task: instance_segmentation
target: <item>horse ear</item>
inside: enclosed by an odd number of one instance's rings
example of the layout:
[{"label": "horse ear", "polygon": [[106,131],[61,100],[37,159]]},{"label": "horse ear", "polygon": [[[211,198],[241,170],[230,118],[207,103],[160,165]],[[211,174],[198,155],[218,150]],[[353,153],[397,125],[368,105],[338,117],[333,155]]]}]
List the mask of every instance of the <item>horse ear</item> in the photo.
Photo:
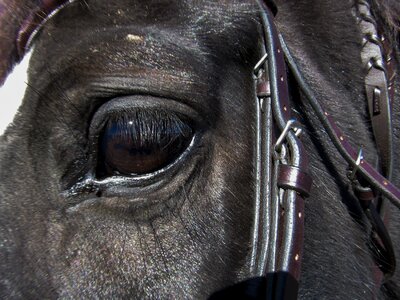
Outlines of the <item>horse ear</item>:
[{"label": "horse ear", "polygon": [[2,0],[0,3],[0,86],[3,84],[8,75],[12,70],[15,64],[19,62],[22,58],[19,54],[17,48],[17,40],[20,28],[23,23],[29,16],[36,6],[34,1],[22,0]]},{"label": "horse ear", "polygon": [[30,41],[35,32],[40,28],[50,15],[63,5],[74,0],[0,0],[0,86],[3,86],[5,80],[15,65],[21,61],[29,47]]}]

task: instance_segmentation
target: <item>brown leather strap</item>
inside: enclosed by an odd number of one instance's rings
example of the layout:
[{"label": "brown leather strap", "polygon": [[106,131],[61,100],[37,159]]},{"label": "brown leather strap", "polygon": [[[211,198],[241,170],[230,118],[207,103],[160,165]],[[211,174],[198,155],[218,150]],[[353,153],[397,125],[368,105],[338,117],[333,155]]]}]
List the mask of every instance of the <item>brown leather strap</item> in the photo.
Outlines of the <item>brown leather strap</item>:
[{"label": "brown leather strap", "polygon": [[[399,199],[400,193],[399,189],[383,176],[361,157],[359,155],[350,144],[332,118],[316,99],[312,92],[299,71],[296,64],[285,44],[284,49],[288,62],[293,74],[324,127],[339,152],[347,161],[352,168],[357,171],[358,181],[366,182],[372,186],[374,190],[387,196],[392,203],[400,208],[400,201]],[[366,214],[372,225],[373,234],[371,238],[374,248],[379,250],[374,252],[377,264],[386,277],[390,277],[394,272],[396,264],[392,242],[383,222],[380,217],[372,200],[374,194],[365,190],[360,193],[357,193]]]},{"label": "brown leather strap", "polygon": [[[393,161],[392,154],[393,150],[392,135],[391,112],[394,94],[393,91],[394,69],[394,65],[392,61],[392,50],[388,42],[379,30],[378,26],[372,14],[369,3],[364,0],[357,0],[355,10],[360,29],[363,35],[363,47],[361,53],[361,59],[367,70],[365,78],[365,87],[372,128],[380,160],[381,174],[390,180],[392,175],[392,167]],[[363,209],[371,224],[370,243],[370,249],[377,266],[381,272],[374,271],[376,286],[379,290],[382,284],[383,275],[387,278],[391,276],[394,272],[396,264],[393,247],[390,236],[385,227],[388,221],[385,212],[385,202],[379,193],[375,193],[372,189],[360,185],[358,180],[353,185],[353,189]],[[381,220],[386,217],[386,222]]]},{"label": "brown leather strap", "polygon": [[389,88],[388,84],[393,77],[394,72],[394,68],[386,69],[386,58],[382,53],[382,49],[387,53],[389,66],[393,66],[390,61],[391,55],[391,50],[388,54],[389,48],[386,41],[386,49],[382,42],[383,36],[378,34],[377,25],[372,15],[369,4],[363,0],[358,0],[355,7],[355,11],[359,26],[363,36],[363,45],[361,53],[361,58],[366,71],[365,80],[365,89],[373,132],[380,160],[383,175],[390,180],[392,171],[392,147],[392,136],[391,107],[391,99],[393,95]]},{"label": "brown leather strap", "polygon": [[280,165],[278,172],[278,178],[277,185],[281,188],[286,189],[290,189],[294,190],[300,194],[304,197],[309,197],[312,183],[311,177],[300,169],[296,167],[288,165]]},{"label": "brown leather strap", "polygon": [[282,37],[280,37],[288,64],[299,86],[306,96],[306,97],[329,136],[331,140],[339,152],[352,168],[357,168],[357,173],[374,188],[390,200],[396,207],[400,208],[400,191],[396,186],[383,176],[369,163],[364,159],[361,160],[360,164],[357,163],[358,155],[358,151],[355,150],[349,141],[336,124],[334,120],[318,101],[309,87],[298,68],[296,63],[285,43]]},{"label": "brown leather strap", "polygon": [[[299,281],[303,249],[304,233],[304,202],[303,195],[308,193],[309,188],[305,182],[310,179],[307,175],[308,160],[306,152],[296,133],[298,133],[297,125],[291,118],[291,106],[289,100],[288,81],[285,61],[277,30],[273,21],[273,15],[269,9],[259,2],[262,10],[261,18],[265,37],[265,46],[267,50],[268,56],[264,69],[268,71],[272,104],[273,117],[280,133],[275,150],[273,181],[276,185],[272,194],[270,230],[271,234],[269,242],[267,264],[265,273],[287,272],[295,279]],[[281,285],[281,282],[269,283],[273,285]],[[303,182],[299,178],[303,177],[308,179]],[[305,191],[299,195],[298,190]],[[284,192],[279,191],[282,187]]]}]

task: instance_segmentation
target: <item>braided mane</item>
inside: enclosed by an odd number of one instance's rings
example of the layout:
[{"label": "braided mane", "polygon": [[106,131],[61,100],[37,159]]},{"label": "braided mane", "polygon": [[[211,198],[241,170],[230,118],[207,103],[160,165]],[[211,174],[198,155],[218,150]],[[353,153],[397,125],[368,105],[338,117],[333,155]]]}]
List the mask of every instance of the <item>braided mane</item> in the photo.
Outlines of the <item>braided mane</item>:
[{"label": "braided mane", "polygon": [[394,49],[396,49],[397,59],[399,62],[400,38],[400,2],[397,0],[372,0],[371,3],[372,12],[380,24],[380,28],[385,28],[387,37],[390,39]]}]

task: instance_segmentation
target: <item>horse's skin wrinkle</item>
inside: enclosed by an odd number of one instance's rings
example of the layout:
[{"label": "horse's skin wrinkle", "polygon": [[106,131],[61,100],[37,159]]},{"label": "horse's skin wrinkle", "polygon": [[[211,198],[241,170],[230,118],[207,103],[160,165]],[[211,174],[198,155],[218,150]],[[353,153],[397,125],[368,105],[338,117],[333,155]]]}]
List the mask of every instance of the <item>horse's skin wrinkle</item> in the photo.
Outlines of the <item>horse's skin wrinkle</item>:
[{"label": "horse's skin wrinkle", "polygon": [[[19,113],[0,141],[0,298],[68,298],[204,299],[219,289],[249,277],[250,244],[254,200],[255,106],[252,69],[260,57],[261,29],[255,1],[182,1],[96,0],[69,5],[52,18],[37,37],[29,71],[29,86]],[[367,244],[367,228],[362,225],[365,220],[354,220],[348,210],[357,215],[360,209],[351,193],[346,176],[346,166],[327,138],[307,104],[300,103],[301,95],[293,97],[296,117],[306,126],[303,140],[309,153],[314,184],[311,196],[306,202],[305,248],[299,296],[303,299],[350,299],[383,298],[391,296],[375,289],[373,262]],[[361,36],[351,11],[352,1],[311,0],[300,2],[279,0],[277,24],[312,88],[355,145],[362,146],[367,159],[375,161],[376,153],[363,92],[363,69],[360,58]],[[102,113],[138,105],[143,109],[155,107],[159,110],[184,114],[195,132],[195,139],[186,156],[169,169],[151,179],[142,179],[104,184],[90,179],[95,171]],[[377,19],[390,25],[392,37],[396,21],[391,11],[399,11],[399,4],[389,1],[384,6],[372,5]],[[397,253],[400,258],[399,212],[388,206],[391,218],[390,227]],[[399,104],[395,101],[393,115],[395,131],[395,149],[399,147]],[[398,271],[386,288],[394,291],[400,279]],[[394,183],[399,185],[399,170],[395,168]],[[400,155],[395,152],[395,167]]]}]

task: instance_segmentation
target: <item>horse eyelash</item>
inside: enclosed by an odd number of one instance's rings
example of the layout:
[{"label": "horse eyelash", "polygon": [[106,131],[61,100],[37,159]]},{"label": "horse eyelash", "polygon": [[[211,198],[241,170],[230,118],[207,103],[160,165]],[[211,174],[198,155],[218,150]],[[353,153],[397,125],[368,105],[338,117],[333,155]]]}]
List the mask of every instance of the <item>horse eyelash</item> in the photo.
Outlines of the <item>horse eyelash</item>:
[{"label": "horse eyelash", "polygon": [[136,108],[136,109],[113,113],[106,121],[103,131],[104,132],[112,126],[115,126],[121,130],[118,133],[121,137],[134,140],[135,144],[139,146],[151,146],[158,145],[166,147],[171,143],[180,137],[189,138],[192,136],[193,130],[190,125],[190,122],[183,117],[175,113],[163,110],[155,109],[150,109]]}]

